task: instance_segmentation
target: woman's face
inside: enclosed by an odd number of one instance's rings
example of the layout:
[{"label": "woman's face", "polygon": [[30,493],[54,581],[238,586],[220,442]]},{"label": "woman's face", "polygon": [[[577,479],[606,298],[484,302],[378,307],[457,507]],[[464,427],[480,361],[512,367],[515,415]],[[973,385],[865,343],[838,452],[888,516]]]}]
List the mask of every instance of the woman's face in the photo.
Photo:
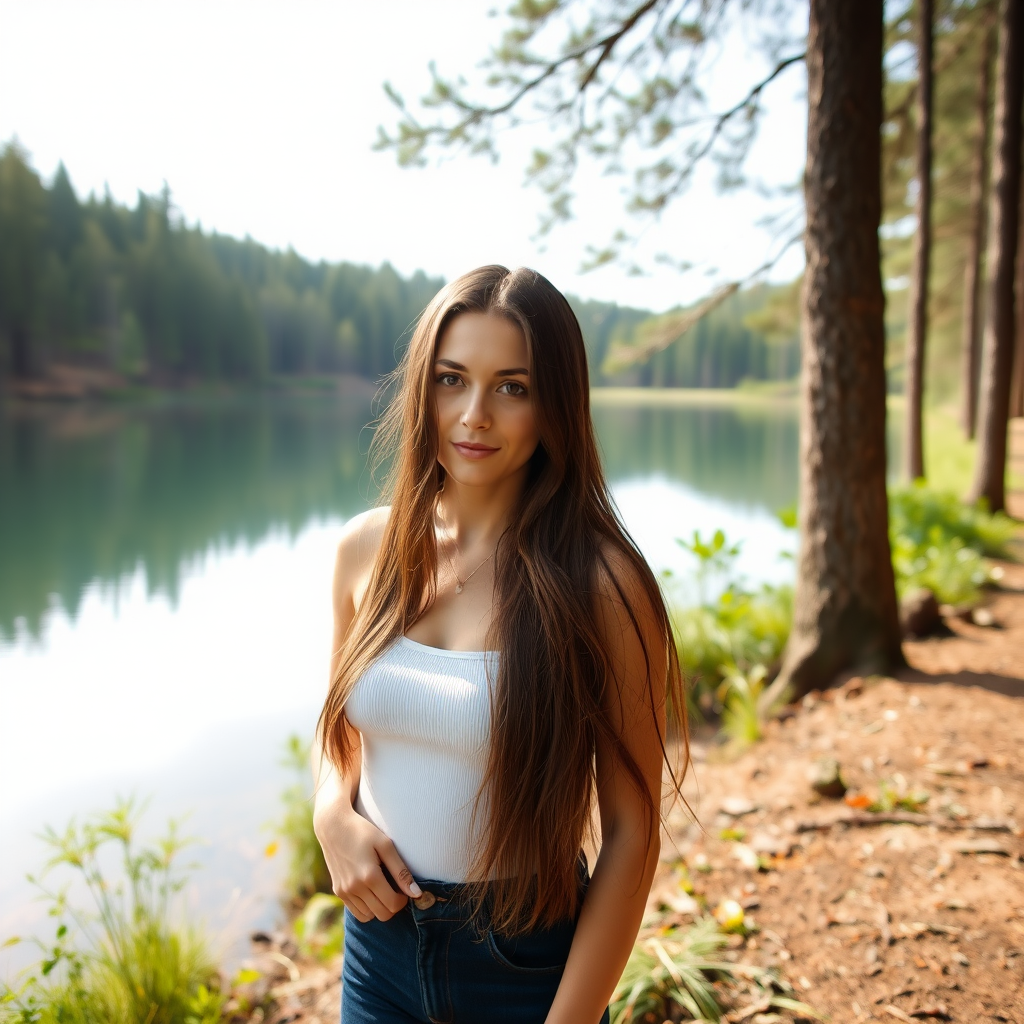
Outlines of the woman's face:
[{"label": "woman's face", "polygon": [[462,313],[449,323],[440,338],[435,358],[434,373],[439,448],[438,461],[457,483],[469,486],[491,486],[523,473],[539,441],[531,392],[529,347],[517,325],[501,317],[475,312]]}]

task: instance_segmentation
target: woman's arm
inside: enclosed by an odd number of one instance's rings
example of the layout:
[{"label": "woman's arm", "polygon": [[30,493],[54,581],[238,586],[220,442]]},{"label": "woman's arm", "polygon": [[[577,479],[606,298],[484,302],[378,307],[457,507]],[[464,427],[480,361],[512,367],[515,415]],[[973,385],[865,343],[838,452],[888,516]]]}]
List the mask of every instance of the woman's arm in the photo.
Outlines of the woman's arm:
[{"label": "woman's arm", "polygon": [[629,599],[646,643],[652,686],[648,688],[643,646],[628,613],[611,580],[606,578],[599,601],[599,621],[613,662],[617,691],[610,694],[609,711],[620,738],[642,771],[656,814],[650,822],[643,798],[608,746],[599,741],[596,753],[598,796],[602,837],[601,848],[586,896],[565,970],[546,1024],[598,1024],[615,988],[635,942],[659,858],[661,829],[656,810],[660,807],[662,772],[662,745],[665,734],[665,684],[668,653],[646,594],[639,585],[631,585],[624,565],[611,562]]},{"label": "woman's arm", "polygon": [[[354,809],[359,780],[358,769],[343,778],[323,752],[321,737],[317,734],[312,745],[311,762],[315,788],[314,830],[323,850],[335,892],[360,921],[387,920],[404,907],[409,896],[416,897],[422,894],[390,839]],[[332,680],[337,667],[341,649],[364,592],[386,518],[386,510],[375,510],[351,521],[343,532],[336,558],[333,587],[334,628],[330,668]],[[383,864],[403,890],[396,893],[383,874]]]}]

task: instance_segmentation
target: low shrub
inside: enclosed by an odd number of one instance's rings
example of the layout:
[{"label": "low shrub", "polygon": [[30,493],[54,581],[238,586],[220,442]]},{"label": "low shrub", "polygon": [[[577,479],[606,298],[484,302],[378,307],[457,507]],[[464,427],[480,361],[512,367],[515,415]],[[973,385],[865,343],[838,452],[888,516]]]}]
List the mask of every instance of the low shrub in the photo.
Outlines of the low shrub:
[{"label": "low shrub", "polygon": [[681,666],[688,681],[691,695],[691,711],[699,716],[720,713],[722,706],[719,686],[731,671],[750,672],[758,666],[772,667],[778,662],[789,635],[792,618],[793,587],[765,585],[751,593],[732,585],[712,604],[672,610],[674,632]]},{"label": "low shrub", "polygon": [[965,504],[952,493],[933,490],[922,484],[892,489],[889,495],[890,540],[897,593],[901,597],[912,589],[926,588],[932,591],[940,602],[955,605],[971,604],[978,600],[980,587],[990,578],[983,556],[996,557],[1008,555],[1008,544],[1017,529],[1014,522],[1002,513],[991,514],[982,507]]}]

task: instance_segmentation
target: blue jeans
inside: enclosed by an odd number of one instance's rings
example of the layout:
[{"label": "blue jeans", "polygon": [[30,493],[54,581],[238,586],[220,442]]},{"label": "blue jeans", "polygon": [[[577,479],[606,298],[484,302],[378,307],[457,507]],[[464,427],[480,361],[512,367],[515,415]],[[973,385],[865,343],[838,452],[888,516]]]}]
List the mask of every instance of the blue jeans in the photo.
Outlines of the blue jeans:
[{"label": "blue jeans", "polygon": [[[471,920],[466,902],[458,900],[462,885],[417,879],[423,891],[437,897],[435,904],[422,910],[411,902],[390,920],[361,923],[346,909],[341,1024],[543,1024],[554,998],[574,936],[576,921],[571,919],[552,927],[510,939],[494,933],[483,920],[480,925]],[[607,1009],[599,1024],[609,1024]]]}]

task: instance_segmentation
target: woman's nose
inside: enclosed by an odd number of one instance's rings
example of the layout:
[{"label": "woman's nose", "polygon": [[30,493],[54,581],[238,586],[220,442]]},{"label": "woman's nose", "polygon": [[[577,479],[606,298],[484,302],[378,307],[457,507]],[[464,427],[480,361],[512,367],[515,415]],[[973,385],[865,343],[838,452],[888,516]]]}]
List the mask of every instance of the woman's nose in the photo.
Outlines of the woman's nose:
[{"label": "woman's nose", "polygon": [[467,400],[460,421],[467,429],[483,429],[490,425],[490,416],[485,394],[482,389],[470,389],[467,394]]}]

